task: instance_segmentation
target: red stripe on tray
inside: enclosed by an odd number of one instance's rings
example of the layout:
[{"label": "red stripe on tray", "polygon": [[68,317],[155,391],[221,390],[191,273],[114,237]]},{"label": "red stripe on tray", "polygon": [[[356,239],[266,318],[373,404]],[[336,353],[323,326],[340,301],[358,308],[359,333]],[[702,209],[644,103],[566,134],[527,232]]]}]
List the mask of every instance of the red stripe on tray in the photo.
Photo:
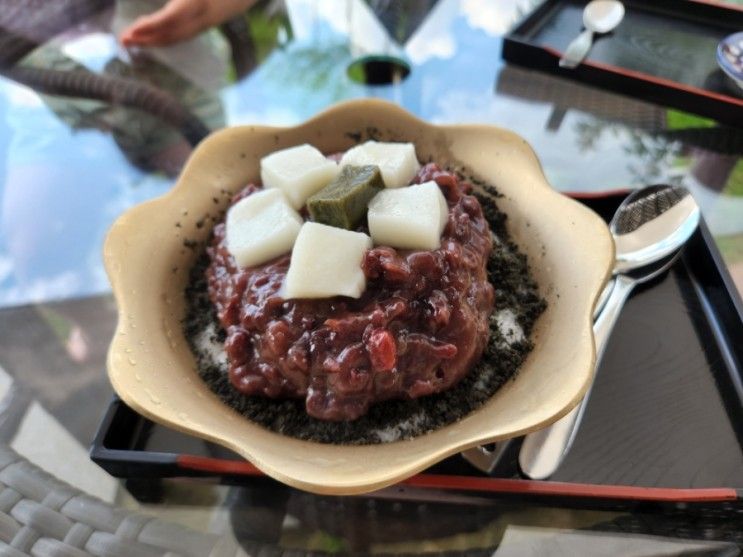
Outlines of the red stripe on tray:
[{"label": "red stripe on tray", "polygon": [[715,7],[737,11],[743,11],[743,6],[738,5],[727,2],[720,0],[689,0],[695,3],[709,5]]},{"label": "red stripe on tray", "polygon": [[731,501],[738,499],[737,490],[729,488],[690,489],[664,488],[654,488],[631,486],[586,484],[512,479],[421,474],[400,482],[406,485],[423,488],[448,489],[553,496],[561,496],[631,500],[680,502]]},{"label": "red stripe on tray", "polygon": [[257,467],[246,461],[223,460],[219,459],[184,454],[176,456],[176,462],[179,467],[197,471],[208,472],[216,474],[230,474],[239,475],[262,476],[263,474]]},{"label": "red stripe on tray", "polygon": [[[548,496],[560,496],[647,501],[688,502],[737,501],[738,495],[736,489],[726,488],[692,489],[658,488],[569,483],[527,480],[463,476],[438,475],[423,473],[401,481],[400,485],[422,488],[498,493],[522,494]],[[264,476],[260,470],[247,461],[222,460],[191,455],[179,455],[176,460],[179,467],[190,470],[210,473],[255,476]]]},{"label": "red stripe on tray", "polygon": [[594,191],[578,191],[574,192],[570,191],[560,192],[567,196],[576,199],[598,199],[615,196],[626,196],[634,190],[627,188],[619,188],[617,189]]},{"label": "red stripe on tray", "polygon": [[[655,76],[642,72],[589,60],[584,60],[580,65],[585,65],[605,71],[638,79],[671,88],[710,98],[716,100],[743,107],[743,99],[716,93],[695,87],[681,84],[675,81]],[[540,47],[552,55],[558,60],[562,57],[563,53],[556,49],[545,46]]]}]

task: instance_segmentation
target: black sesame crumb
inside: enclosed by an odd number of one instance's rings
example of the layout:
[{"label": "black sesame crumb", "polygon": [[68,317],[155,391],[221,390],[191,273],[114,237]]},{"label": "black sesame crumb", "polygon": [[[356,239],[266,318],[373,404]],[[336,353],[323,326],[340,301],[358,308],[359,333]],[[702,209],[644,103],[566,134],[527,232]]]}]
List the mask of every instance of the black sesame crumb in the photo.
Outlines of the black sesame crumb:
[{"label": "black sesame crumb", "polygon": [[392,130],[386,130],[384,131],[375,126],[367,126],[366,128],[351,132],[346,132],[344,135],[355,143],[358,144],[364,141],[370,140],[379,141],[377,140],[392,141],[405,141],[405,138],[397,134]]},{"label": "black sesame crumb", "polygon": [[530,274],[527,259],[510,239],[506,227],[506,215],[499,210],[493,198],[495,190],[488,185],[487,194],[477,194],[492,231],[497,238],[487,264],[488,278],[495,288],[495,309],[511,308],[524,332],[525,340],[508,343],[498,327],[495,316],[491,317],[491,334],[483,356],[471,372],[454,387],[446,392],[413,400],[392,400],[373,405],[365,416],[350,422],[327,422],[307,416],[303,399],[279,400],[242,395],[232,388],[225,369],[215,364],[196,344],[196,338],[211,324],[217,332],[214,339],[222,343],[226,336],[219,324],[215,309],[208,296],[205,272],[209,264],[209,257],[203,251],[190,272],[189,282],[185,292],[187,311],[183,326],[185,334],[197,358],[202,379],[221,400],[247,418],[269,429],[295,438],[325,443],[353,445],[377,444],[382,442],[376,431],[402,425],[400,439],[407,439],[429,432],[458,420],[480,407],[507,381],[513,378],[533,346],[528,337],[538,316],[544,311],[546,304]]},{"label": "black sesame crumb", "polygon": [[199,246],[199,242],[192,240],[188,239],[184,239],[183,242],[183,246],[193,251],[196,251]]}]

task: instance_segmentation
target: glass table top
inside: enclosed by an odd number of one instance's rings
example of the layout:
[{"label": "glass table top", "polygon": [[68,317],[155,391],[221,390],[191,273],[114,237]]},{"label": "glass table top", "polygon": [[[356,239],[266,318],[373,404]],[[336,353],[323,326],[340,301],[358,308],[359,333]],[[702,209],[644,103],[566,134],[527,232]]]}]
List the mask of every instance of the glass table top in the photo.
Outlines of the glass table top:
[{"label": "glass table top", "polygon": [[[553,187],[563,192],[600,192],[664,182],[685,185],[694,195],[739,292],[743,292],[743,157],[739,149],[743,131],[683,112],[507,64],[501,58],[502,36],[539,0],[413,0],[404,4],[380,0],[261,0],[235,21],[168,48],[123,49],[116,37],[127,24],[161,4],[156,0],[70,0],[1,12],[19,3],[0,0],[0,46],[0,82],[0,399],[0,440],[57,477],[110,503],[149,513],[195,530],[233,537],[248,553],[258,549],[380,553],[473,552],[521,555],[557,551],[577,555],[601,538],[606,554],[675,554],[682,550],[735,555],[743,544],[743,530],[724,509],[711,519],[707,511],[688,507],[664,514],[651,509],[624,511],[558,506],[548,502],[432,494],[408,500],[389,497],[332,498],[309,495],[273,484],[247,487],[176,481],[155,484],[117,481],[88,460],[87,449],[112,393],[105,375],[105,354],[115,323],[115,306],[100,255],[107,228],[128,208],[169,191],[203,130],[243,124],[295,125],[337,102],[360,97],[387,98],[431,123],[490,123],[520,133],[534,148]],[[361,55],[379,53],[405,59],[411,73],[384,86],[353,81],[346,68]]]}]

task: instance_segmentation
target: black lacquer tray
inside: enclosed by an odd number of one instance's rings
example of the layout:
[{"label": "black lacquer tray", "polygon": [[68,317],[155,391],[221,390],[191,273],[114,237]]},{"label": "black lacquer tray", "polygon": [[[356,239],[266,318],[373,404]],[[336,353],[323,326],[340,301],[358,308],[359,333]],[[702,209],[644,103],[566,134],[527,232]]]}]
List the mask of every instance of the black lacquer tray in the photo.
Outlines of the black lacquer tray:
[{"label": "black lacquer tray", "polygon": [[[531,481],[520,476],[517,460],[521,439],[510,441],[497,466],[489,476],[477,470],[457,454],[399,485],[395,489],[425,489],[491,493],[615,501],[730,501],[743,499],[743,305],[708,230],[703,222],[676,265],[667,274],[636,291],[625,306],[611,338],[597,376],[584,419],[570,454],[551,481]],[[141,417],[115,398],[103,419],[91,449],[91,458],[114,476],[125,478],[208,477],[227,483],[272,482],[239,456],[205,441],[179,433]],[[627,192],[578,198],[608,220]]]},{"label": "black lacquer tray", "polygon": [[524,18],[504,39],[502,55],[505,60],[645,100],[714,118],[724,123],[743,127],[743,91],[734,84],[717,65],[716,48],[721,39],[743,29],[743,7],[706,0],[655,0],[651,2],[628,0],[623,2],[626,9],[625,18],[613,32],[598,37],[584,62],[574,69],[559,68],[558,61],[569,43],[582,30],[582,10],[587,2],[575,0],[547,0]]}]

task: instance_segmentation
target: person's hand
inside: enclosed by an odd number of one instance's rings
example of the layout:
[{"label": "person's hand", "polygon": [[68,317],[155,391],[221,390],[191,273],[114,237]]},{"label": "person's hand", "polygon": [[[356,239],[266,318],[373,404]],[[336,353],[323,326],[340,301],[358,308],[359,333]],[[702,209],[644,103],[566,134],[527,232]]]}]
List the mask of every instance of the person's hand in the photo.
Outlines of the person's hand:
[{"label": "person's hand", "polygon": [[138,46],[166,46],[180,41],[189,39],[206,29],[214,25],[218,25],[250,7],[257,0],[169,0],[163,7],[153,13],[137,18],[132,25],[123,30],[120,36],[120,41],[125,47]]}]

